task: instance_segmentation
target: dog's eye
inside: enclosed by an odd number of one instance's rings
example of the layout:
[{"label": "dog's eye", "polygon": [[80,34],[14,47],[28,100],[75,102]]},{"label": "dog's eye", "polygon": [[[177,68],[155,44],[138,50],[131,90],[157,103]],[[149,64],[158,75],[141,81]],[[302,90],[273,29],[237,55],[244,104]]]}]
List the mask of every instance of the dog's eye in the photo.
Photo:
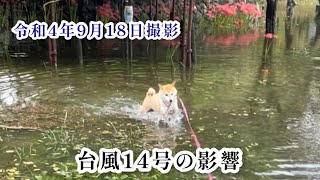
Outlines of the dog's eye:
[{"label": "dog's eye", "polygon": [[173,94],[174,93],[170,94],[173,95]]},{"label": "dog's eye", "polygon": [[164,95],[168,96],[168,94],[166,94]]}]

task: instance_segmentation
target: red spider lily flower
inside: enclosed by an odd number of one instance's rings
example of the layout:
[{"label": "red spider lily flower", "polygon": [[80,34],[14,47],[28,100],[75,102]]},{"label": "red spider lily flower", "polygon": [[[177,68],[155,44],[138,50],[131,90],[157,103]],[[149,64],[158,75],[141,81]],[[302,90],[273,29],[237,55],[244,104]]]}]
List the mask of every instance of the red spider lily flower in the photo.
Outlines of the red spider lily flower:
[{"label": "red spider lily flower", "polygon": [[237,2],[239,3],[235,3],[235,7],[236,5],[239,10],[242,5],[243,7],[243,4],[246,4],[243,2]]},{"label": "red spider lily flower", "polygon": [[177,40],[171,40],[171,41],[170,45],[173,46],[180,46],[181,44],[181,42]]},{"label": "red spider lily flower", "polygon": [[113,12],[111,18],[110,16],[110,21],[115,22],[121,21],[120,20],[120,11],[119,10],[115,10],[117,11]]},{"label": "red spider lily flower", "polygon": [[272,33],[268,33],[264,35],[266,36],[264,37],[271,39],[273,38],[273,34]]},{"label": "red spider lily flower", "polygon": [[72,6],[76,6],[77,4],[77,0],[70,0],[71,7]]},{"label": "red spider lily flower", "polygon": [[278,35],[272,34],[273,33],[268,33],[264,35],[266,36],[265,37],[270,39],[274,38],[278,38]]},{"label": "red spider lily flower", "polygon": [[259,17],[261,16],[261,12],[259,11],[255,5],[248,3],[247,4],[242,2],[243,3],[237,3],[236,5],[240,11],[247,15],[251,15]]},{"label": "red spider lily flower", "polygon": [[237,14],[236,10],[236,6],[234,5],[229,5],[228,8],[225,9],[226,14],[230,16],[233,16]]},{"label": "red spider lily flower", "polygon": [[134,7],[133,9],[133,13],[136,14],[140,14],[141,13],[141,9],[138,7]]},{"label": "red spider lily flower", "polygon": [[178,40],[163,40],[165,41],[161,41],[161,44],[165,46],[169,46],[173,47],[176,46],[180,46],[181,42]]},{"label": "red spider lily flower", "polygon": [[230,4],[229,9],[228,11],[229,15],[236,15],[237,14],[236,7],[235,5],[231,5]]},{"label": "red spider lily flower", "polygon": [[228,16],[233,16],[237,14],[236,7],[235,5],[226,4],[222,5],[218,4],[216,6],[218,12],[223,15]]},{"label": "red spider lily flower", "polygon": [[259,11],[255,5],[251,4],[247,4],[247,8],[249,12],[250,15],[257,16],[261,16],[261,12]]},{"label": "red spider lily flower", "polygon": [[216,12],[212,10],[207,12],[207,16],[211,19],[215,19],[216,17]]},{"label": "red spider lily flower", "polygon": [[104,9],[107,10],[111,10],[111,5],[109,3],[105,3],[103,6]]},{"label": "red spider lily flower", "polygon": [[213,4],[209,4],[208,8],[207,15],[209,18],[209,19],[213,20],[211,19],[215,19],[218,12],[216,9],[215,5]]},{"label": "red spider lily flower", "polygon": [[248,3],[240,2],[242,3],[228,4],[228,3],[223,5],[219,4],[209,4],[208,7],[208,15],[211,19],[214,18],[214,9],[216,12],[216,14],[220,14],[224,16],[233,16],[237,15],[238,12],[241,12],[247,15],[258,17],[262,16],[260,11],[255,5]]},{"label": "red spider lily flower", "polygon": [[113,15],[111,7],[112,6],[108,3],[104,4],[103,6],[99,6],[97,9],[97,13],[102,17],[107,18],[111,18]]}]

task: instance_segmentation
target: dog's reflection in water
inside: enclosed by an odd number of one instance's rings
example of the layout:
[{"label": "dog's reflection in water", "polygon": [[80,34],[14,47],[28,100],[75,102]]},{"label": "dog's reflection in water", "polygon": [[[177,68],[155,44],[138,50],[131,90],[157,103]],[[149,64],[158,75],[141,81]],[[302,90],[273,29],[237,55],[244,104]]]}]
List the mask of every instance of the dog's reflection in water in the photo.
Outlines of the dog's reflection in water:
[{"label": "dog's reflection in water", "polygon": [[150,125],[152,124],[147,125],[146,131],[147,131],[143,138],[141,139],[141,143],[142,141],[144,147],[161,148],[168,148],[172,150],[176,148],[178,144],[177,140],[181,138],[178,137],[186,137],[182,134],[185,132],[181,129],[173,128],[168,124],[164,122],[159,122],[158,126]]}]

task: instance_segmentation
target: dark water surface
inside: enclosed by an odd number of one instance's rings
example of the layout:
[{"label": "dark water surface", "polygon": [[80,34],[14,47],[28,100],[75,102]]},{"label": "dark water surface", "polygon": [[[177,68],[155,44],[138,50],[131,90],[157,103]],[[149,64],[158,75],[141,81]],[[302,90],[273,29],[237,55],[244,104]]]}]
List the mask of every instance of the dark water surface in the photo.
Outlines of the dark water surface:
[{"label": "dark water surface", "polygon": [[[54,135],[37,131],[13,130],[0,130],[0,177],[8,178],[13,177],[33,177],[46,170],[48,174],[63,174],[75,178],[70,169],[56,168],[59,163],[74,163],[74,156],[81,147],[85,146],[98,152],[99,148],[110,148],[131,149],[139,153],[143,148],[168,147],[174,152],[186,149],[191,151],[195,149],[186,125],[181,122],[170,128],[160,128],[149,120],[137,116],[137,111],[149,86],[156,88],[158,83],[168,83],[176,79],[179,95],[187,106],[192,125],[203,147],[220,149],[224,147],[240,147],[244,153],[244,164],[237,175],[223,175],[219,169],[212,173],[219,179],[320,179],[320,99],[319,95],[320,81],[320,20],[315,20],[315,13],[303,11],[304,6],[298,6],[294,18],[286,20],[285,13],[280,14],[278,31],[279,38],[268,44],[264,53],[265,42],[262,31],[250,31],[243,35],[206,36],[198,39],[197,64],[194,70],[182,70],[177,62],[165,59],[167,48],[160,45],[155,55],[151,46],[139,45],[135,48],[136,55],[130,64],[121,58],[110,58],[98,56],[87,56],[82,66],[72,58],[60,58],[57,73],[50,72],[42,65],[44,59],[35,57],[24,59],[15,59],[10,63],[1,61],[0,74],[0,124],[12,124],[26,126],[39,126],[43,129],[51,129]],[[206,175],[200,175],[193,172],[184,173],[173,170],[165,175],[160,175],[157,179],[206,179]],[[109,54],[117,55],[117,49],[105,50],[103,44],[96,51],[96,55]],[[148,179],[157,172],[146,175],[136,174],[137,177]],[[15,173],[7,175],[3,172],[9,170]]]}]

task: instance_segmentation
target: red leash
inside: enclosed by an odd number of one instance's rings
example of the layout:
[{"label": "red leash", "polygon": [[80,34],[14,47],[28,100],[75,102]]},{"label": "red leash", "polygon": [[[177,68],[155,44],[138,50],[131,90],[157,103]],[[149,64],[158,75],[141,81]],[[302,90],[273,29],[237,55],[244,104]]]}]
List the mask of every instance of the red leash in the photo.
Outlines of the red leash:
[{"label": "red leash", "polygon": [[[191,130],[191,135],[194,141],[196,148],[201,148],[201,145],[194,131],[193,130],[191,125],[189,119],[187,112],[187,111],[183,102],[179,97],[179,100],[181,104],[182,108],[186,118],[186,120],[189,126],[190,132]],[[213,175],[212,177],[211,173],[208,173],[208,178],[209,180],[213,180]]]}]

